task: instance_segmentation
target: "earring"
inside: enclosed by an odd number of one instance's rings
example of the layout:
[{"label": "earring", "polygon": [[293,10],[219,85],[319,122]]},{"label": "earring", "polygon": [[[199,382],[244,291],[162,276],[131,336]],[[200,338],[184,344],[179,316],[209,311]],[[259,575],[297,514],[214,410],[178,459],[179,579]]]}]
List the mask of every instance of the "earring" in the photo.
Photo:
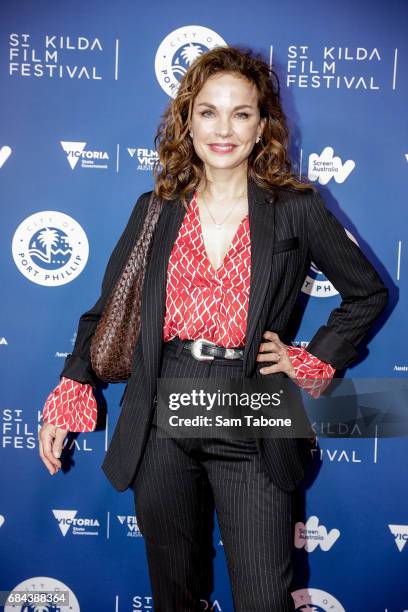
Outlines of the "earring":
[{"label": "earring", "polygon": [[256,142],[257,144],[260,140],[260,137],[257,137]]},{"label": "earring", "polygon": [[191,130],[190,133],[189,132],[191,138],[193,138],[193,134]]}]

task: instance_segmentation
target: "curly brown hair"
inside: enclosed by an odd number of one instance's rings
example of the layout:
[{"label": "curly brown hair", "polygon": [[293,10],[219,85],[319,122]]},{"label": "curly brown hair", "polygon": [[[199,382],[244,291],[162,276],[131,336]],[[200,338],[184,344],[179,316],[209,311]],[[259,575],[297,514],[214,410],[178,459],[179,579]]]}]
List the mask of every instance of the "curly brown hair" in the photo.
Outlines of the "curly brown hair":
[{"label": "curly brown hair", "polygon": [[211,49],[195,59],[181,80],[176,98],[172,100],[163,114],[154,139],[154,143],[158,156],[153,168],[156,194],[165,200],[180,198],[184,206],[187,207],[187,194],[198,187],[204,172],[204,164],[195,152],[192,140],[189,134],[194,100],[208,78],[214,74],[222,72],[237,73],[252,82],[257,87],[260,117],[266,119],[261,139],[253,148],[248,158],[248,174],[259,186],[267,188],[280,187],[287,187],[298,190],[316,190],[315,186],[302,177],[296,179],[288,153],[289,131],[280,98],[280,86],[277,74],[267,63],[261,54],[250,49],[236,46],[219,46]]}]

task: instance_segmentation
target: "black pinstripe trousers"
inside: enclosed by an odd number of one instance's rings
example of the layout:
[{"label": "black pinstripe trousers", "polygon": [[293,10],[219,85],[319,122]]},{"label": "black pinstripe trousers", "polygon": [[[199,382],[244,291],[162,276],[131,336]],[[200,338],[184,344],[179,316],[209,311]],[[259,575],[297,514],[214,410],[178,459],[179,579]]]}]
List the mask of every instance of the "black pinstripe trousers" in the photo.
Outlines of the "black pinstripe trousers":
[{"label": "black pinstripe trousers", "polygon": [[[280,489],[272,482],[260,456],[255,439],[193,438],[181,438],[157,437],[157,427],[152,425],[140,467],[132,483],[137,521],[145,542],[155,612],[194,612],[203,610],[203,601],[209,601],[213,586],[212,561],[215,553],[212,541],[213,521],[215,508],[222,538],[231,583],[234,608],[237,612],[286,612],[295,610],[290,590],[293,571],[292,562],[293,538],[293,494]],[[242,361],[216,358],[212,361],[197,361],[186,350],[182,351],[170,342],[165,344],[161,373],[161,378],[229,378],[242,376]]]}]

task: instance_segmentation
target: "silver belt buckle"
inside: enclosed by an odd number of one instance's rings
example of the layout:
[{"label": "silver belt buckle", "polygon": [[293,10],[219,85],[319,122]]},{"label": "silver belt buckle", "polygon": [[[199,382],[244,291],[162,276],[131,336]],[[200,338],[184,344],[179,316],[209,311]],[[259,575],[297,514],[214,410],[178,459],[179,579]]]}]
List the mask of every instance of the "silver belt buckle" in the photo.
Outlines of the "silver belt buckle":
[{"label": "silver belt buckle", "polygon": [[203,355],[201,351],[204,344],[209,345],[216,346],[216,343],[209,341],[205,339],[196,339],[190,346],[190,350],[193,357],[198,360],[213,360],[215,356],[211,355]]}]

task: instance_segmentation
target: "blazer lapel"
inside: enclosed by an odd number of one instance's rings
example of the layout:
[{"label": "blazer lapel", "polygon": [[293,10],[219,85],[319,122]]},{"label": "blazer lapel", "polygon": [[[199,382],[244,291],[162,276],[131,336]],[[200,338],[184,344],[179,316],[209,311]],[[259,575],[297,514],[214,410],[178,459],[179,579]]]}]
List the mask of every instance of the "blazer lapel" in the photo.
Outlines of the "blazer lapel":
[{"label": "blazer lapel", "polygon": [[153,397],[159,372],[162,344],[163,323],[165,314],[165,298],[168,263],[173,246],[185,215],[186,211],[179,200],[165,202],[156,229],[149,261],[145,275],[145,280],[142,293],[141,316],[141,335],[142,349],[147,380],[150,386],[150,391]]},{"label": "blazer lapel", "polygon": [[[162,347],[162,329],[165,313],[165,300],[168,260],[186,211],[178,199],[165,203],[157,225],[149,262],[147,267],[142,295],[141,316],[141,340],[146,377],[153,397],[159,372]],[[274,191],[260,187],[251,179],[248,179],[248,193],[249,219],[251,242],[251,275],[246,340],[243,363],[244,372],[246,372],[249,351],[266,295],[271,273],[274,236],[275,207],[273,203],[276,196]],[[189,201],[194,193],[188,196]]]},{"label": "blazer lapel", "polygon": [[275,191],[259,187],[254,181],[248,180],[248,189],[249,221],[251,245],[251,269],[250,290],[248,310],[246,340],[243,358],[244,374],[248,371],[247,361],[250,349],[261,311],[263,307],[269,283],[272,267],[272,259],[274,243],[275,209],[274,203],[276,196]]}]

